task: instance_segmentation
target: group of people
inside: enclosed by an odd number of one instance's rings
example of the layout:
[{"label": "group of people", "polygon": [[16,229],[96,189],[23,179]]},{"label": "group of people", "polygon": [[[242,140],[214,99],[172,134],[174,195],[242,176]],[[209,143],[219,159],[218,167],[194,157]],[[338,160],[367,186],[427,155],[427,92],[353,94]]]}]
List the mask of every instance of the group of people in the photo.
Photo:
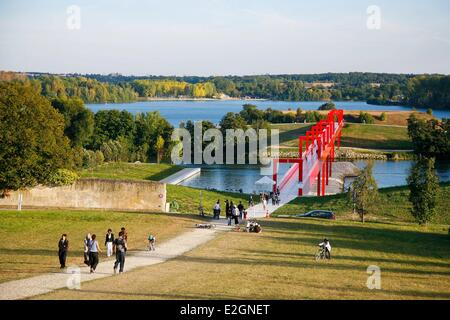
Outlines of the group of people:
[{"label": "group of people", "polygon": [[[228,221],[228,225],[231,226],[233,218],[236,226],[237,225],[239,224],[239,219],[246,219],[247,217],[246,218],[247,213],[241,200],[237,206],[236,206],[233,201],[229,201],[229,199],[225,200],[225,214],[226,218]],[[217,200],[216,204],[214,205],[213,212],[213,219],[220,219],[221,209],[220,200]]]},{"label": "group of people", "polygon": [[[125,256],[127,249],[128,234],[124,226],[118,234],[118,238],[115,238],[114,234],[112,233],[112,229],[108,229],[105,238],[104,246],[106,247],[106,251],[107,257],[111,257],[115,252],[116,256],[116,260],[114,264],[114,272],[117,273],[117,269],[119,266],[119,273],[123,272],[125,260]],[[94,273],[96,269],[99,262],[99,255],[102,251],[98,242],[96,235],[88,233],[84,240],[84,263],[90,267],[90,272]]]},{"label": "group of people", "polygon": [[[111,229],[108,229],[105,238],[104,246],[106,247],[106,253],[107,257],[111,257],[114,253],[116,258],[113,268],[115,273],[122,273],[124,270],[125,258],[128,247],[128,235],[125,227],[122,227],[116,239]],[[88,233],[85,237],[84,242],[84,263],[90,267],[90,273],[94,273],[99,262],[99,255],[102,251],[98,241],[97,235]],[[69,242],[66,234],[63,234],[60,239],[58,245],[58,254],[61,269],[66,268],[66,261],[69,248]],[[149,250],[155,250],[156,238],[154,235],[149,235],[148,239],[149,243]]]},{"label": "group of people", "polygon": [[267,208],[267,206],[270,200],[272,201],[272,205],[279,205],[280,203],[280,189],[277,187],[275,192],[269,192],[271,193],[264,192],[260,193],[260,198],[261,202],[263,205],[263,209],[266,210]]}]

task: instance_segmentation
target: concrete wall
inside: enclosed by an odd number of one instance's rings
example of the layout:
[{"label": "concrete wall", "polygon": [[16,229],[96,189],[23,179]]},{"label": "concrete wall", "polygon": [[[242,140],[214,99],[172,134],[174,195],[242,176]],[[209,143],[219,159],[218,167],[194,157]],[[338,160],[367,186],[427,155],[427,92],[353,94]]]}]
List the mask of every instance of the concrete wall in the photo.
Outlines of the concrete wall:
[{"label": "concrete wall", "polygon": [[[166,200],[166,185],[160,182],[146,181],[139,182],[134,181],[96,179],[80,179],[75,184],[68,186],[50,188],[41,186],[21,192],[23,196],[23,207],[75,208],[86,209],[102,209],[135,211],[164,212]],[[9,197],[0,199],[0,206],[7,207],[17,207],[19,192],[11,192]]]}]

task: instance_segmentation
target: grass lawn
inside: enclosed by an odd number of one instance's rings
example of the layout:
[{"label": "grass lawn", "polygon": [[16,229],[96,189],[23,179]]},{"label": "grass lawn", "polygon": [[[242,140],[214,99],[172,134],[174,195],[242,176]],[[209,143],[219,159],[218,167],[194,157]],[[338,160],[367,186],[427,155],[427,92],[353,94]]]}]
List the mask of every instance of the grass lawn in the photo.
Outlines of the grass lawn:
[{"label": "grass lawn", "polygon": [[[217,201],[219,199],[221,203],[222,211],[221,215],[224,216],[225,200],[233,201],[237,205],[241,201],[247,208],[250,195],[245,194],[225,192],[217,191],[201,190],[193,188],[175,185],[167,185],[167,201],[170,202],[176,200],[180,207],[178,211],[181,213],[192,213],[197,214],[200,203],[200,193],[202,193],[202,202],[205,214],[212,216],[212,212],[214,205]],[[259,196],[252,196],[255,204],[259,202]]]},{"label": "grass lawn", "polygon": [[[404,150],[413,149],[412,144],[408,136],[406,127],[389,126],[379,125],[373,125],[355,124],[347,123],[343,129],[341,140],[341,146],[346,147],[353,147],[371,149],[387,149]],[[310,124],[297,124],[277,125],[273,124],[270,128],[279,129],[280,131],[280,145],[283,147],[293,147],[298,148],[298,137],[305,134],[309,130],[312,125]]]},{"label": "grass lawn", "polygon": [[346,124],[343,129],[341,140],[341,146],[346,147],[352,147],[374,149],[386,149],[405,150],[413,148],[412,143],[409,138],[406,127],[395,127],[375,125],[353,124]]},{"label": "grass lawn", "polygon": [[141,163],[137,164],[131,163],[113,162],[103,164],[93,169],[86,169],[81,172],[81,176],[85,178],[123,179],[134,180],[150,180],[159,181],[181,170],[182,168],[178,166],[167,164]]},{"label": "grass lawn", "polygon": [[[46,295],[34,297],[38,299],[197,299],[407,299],[450,299],[450,240],[445,227],[435,225],[424,227],[408,224],[363,223],[348,221],[332,221],[271,218],[262,222],[263,230],[262,234],[249,234],[241,232],[223,233],[213,240],[181,256],[161,264],[134,270],[119,277],[111,277],[82,284],[81,291],[62,289]],[[327,236],[333,245],[332,260],[315,262],[313,258],[320,240]],[[366,285],[368,275],[366,271],[371,264],[381,268],[381,290],[369,290]]]},{"label": "grass lawn", "polygon": [[[405,185],[400,187],[383,188],[379,190],[380,194],[380,198],[376,205],[371,213],[366,216],[368,220],[389,222],[413,222],[414,220],[410,213],[409,190]],[[352,207],[348,204],[346,194],[340,194],[324,197],[302,197],[295,199],[276,211],[273,215],[290,215],[307,212],[316,209],[333,210],[336,214],[338,219],[345,219],[350,220],[359,218],[352,214]],[[448,209],[450,206],[450,181],[442,184],[438,195],[437,212],[433,222],[443,224],[450,224],[450,213]]]},{"label": "grass lawn", "polygon": [[[111,228],[117,237],[122,226],[127,228],[130,249],[138,249],[145,248],[149,232],[156,234],[161,241],[185,232],[186,227],[198,221],[196,217],[181,215],[148,214],[102,211],[39,210],[22,211],[0,210],[0,254],[1,258],[0,269],[0,282],[56,271],[58,267],[57,245],[61,233],[68,233],[70,249],[67,262],[67,266],[83,264],[83,241],[85,234],[89,232],[98,236],[99,242],[103,249],[104,239],[107,229]],[[100,258],[102,260],[106,259],[105,251]]]},{"label": "grass lawn", "polygon": [[[387,111],[361,110],[373,116],[374,120],[374,124],[387,125],[407,126],[407,120],[413,113],[418,119],[429,120],[434,118],[433,114],[432,116],[424,112],[414,111]],[[344,110],[344,121],[352,123],[360,123],[360,110]],[[322,114],[327,115],[329,111],[316,111]],[[381,114],[384,113],[386,118],[383,122],[381,119]],[[297,111],[283,111],[286,113],[291,113],[295,114]],[[339,103],[337,103],[337,107],[339,110]],[[374,110],[379,107],[374,106]],[[303,111],[304,114],[307,111]]]}]

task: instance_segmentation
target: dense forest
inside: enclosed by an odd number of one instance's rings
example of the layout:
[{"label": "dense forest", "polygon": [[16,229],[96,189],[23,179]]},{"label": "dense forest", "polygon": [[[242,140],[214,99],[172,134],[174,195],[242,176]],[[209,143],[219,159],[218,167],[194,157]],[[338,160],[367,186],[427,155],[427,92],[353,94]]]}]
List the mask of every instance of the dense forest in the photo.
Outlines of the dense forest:
[{"label": "dense forest", "polygon": [[391,104],[438,109],[450,109],[450,76],[438,75],[421,75],[370,73],[334,73],[303,75],[276,75],[242,76],[203,77],[187,76],[183,77],[167,76],[151,76],[139,77],[114,74],[108,75],[99,75],[93,74],[85,75],[73,74],[61,76],[36,73],[30,73],[24,78],[24,74],[13,74],[5,72],[0,72],[0,81],[29,81],[46,97],[51,99],[56,98],[76,97],[82,99],[86,103],[122,102],[134,101],[139,98],[214,98],[253,98],[292,101],[343,101],[347,100],[364,101],[376,105],[387,105]]}]

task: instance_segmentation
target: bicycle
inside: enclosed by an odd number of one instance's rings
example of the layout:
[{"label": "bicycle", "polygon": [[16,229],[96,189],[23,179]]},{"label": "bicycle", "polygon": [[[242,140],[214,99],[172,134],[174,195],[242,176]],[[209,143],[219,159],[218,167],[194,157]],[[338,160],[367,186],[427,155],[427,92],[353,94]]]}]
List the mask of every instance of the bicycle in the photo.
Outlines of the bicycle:
[{"label": "bicycle", "polygon": [[318,261],[322,259],[326,259],[326,254],[325,249],[324,247],[320,247],[318,250],[318,251],[315,256],[315,260]]}]

